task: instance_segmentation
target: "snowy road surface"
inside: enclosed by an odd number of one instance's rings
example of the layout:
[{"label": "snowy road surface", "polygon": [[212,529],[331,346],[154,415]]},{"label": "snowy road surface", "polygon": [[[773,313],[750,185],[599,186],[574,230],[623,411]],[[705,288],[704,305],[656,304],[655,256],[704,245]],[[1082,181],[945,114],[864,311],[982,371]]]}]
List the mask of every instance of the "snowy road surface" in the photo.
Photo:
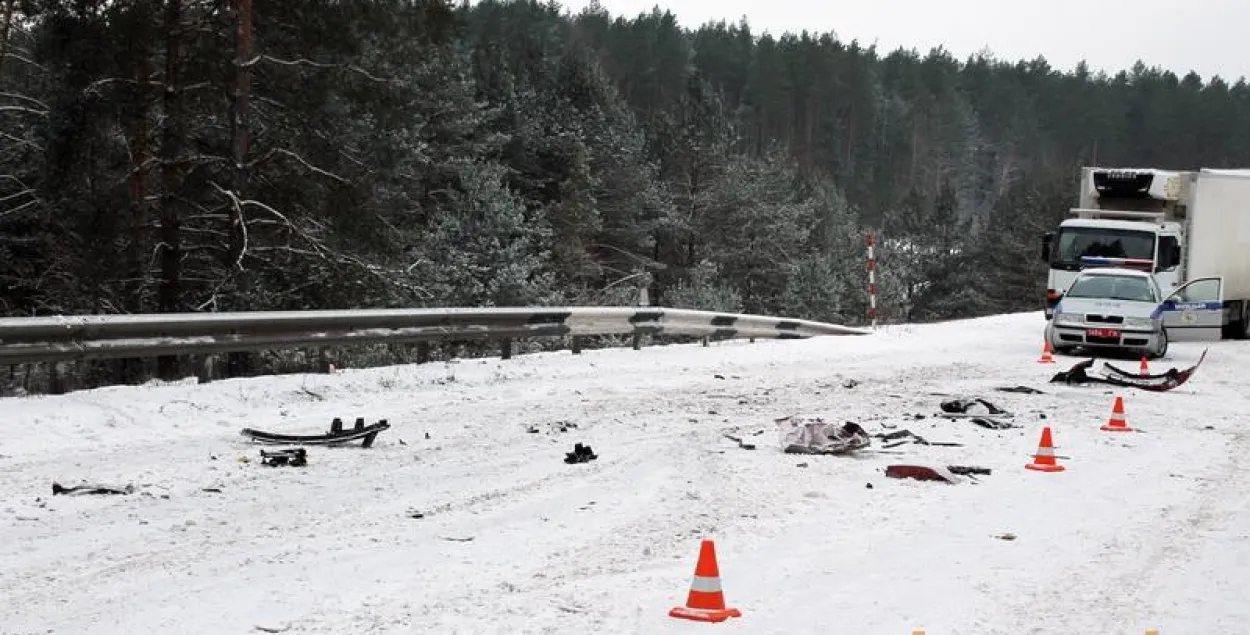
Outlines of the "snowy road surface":
[{"label": "snowy road surface", "polygon": [[[1101,433],[1115,394],[1102,388],[1047,386],[1049,375],[1076,360],[1037,365],[1043,318],[1035,313],[919,327],[894,327],[872,336],[551,354],[214,383],[110,388],[59,396],[3,400],[7,431],[0,441],[0,596],[0,634],[258,633],[257,627],[295,634],[465,633],[652,634],[664,633],[845,634],[1138,634],[1155,627],[1163,635],[1234,632],[1250,620],[1247,482],[1250,345],[1218,342],[1191,383],[1170,393],[1123,392],[1134,435]],[[964,447],[903,445],[882,454],[879,441],[857,458],[783,455],[773,420],[791,413],[859,421],[873,434],[891,425]],[[324,431],[333,416],[392,422],[373,448],[311,448],[306,468],[266,468],[237,430],[245,426],[299,433]],[[685,600],[701,538],[715,539],[726,597],[744,616],[718,627],[673,619],[666,612]],[[1015,412],[1021,429],[992,431],[966,421],[933,419],[943,394],[982,396]],[[954,485],[884,478],[884,467],[894,462],[983,466],[994,474]],[[1063,474],[1025,471],[1044,424],[1052,425]],[[50,496],[51,483],[136,484],[130,496]],[[1178,344],[1154,368],[1191,365],[1201,347]],[[578,466],[561,461],[575,442],[589,443],[601,458]],[[745,451],[721,436],[732,428],[760,447]],[[1043,389],[1042,395],[995,392],[1018,383]]]}]

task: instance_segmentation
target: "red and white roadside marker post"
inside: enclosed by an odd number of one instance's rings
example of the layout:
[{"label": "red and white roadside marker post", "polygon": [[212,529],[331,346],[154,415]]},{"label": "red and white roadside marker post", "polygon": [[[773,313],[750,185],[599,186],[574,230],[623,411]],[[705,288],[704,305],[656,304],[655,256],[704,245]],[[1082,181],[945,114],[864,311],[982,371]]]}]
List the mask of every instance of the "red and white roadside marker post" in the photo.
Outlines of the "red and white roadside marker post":
[{"label": "red and white roadside marker post", "polygon": [[876,237],[874,232],[869,232],[866,237],[869,304],[868,315],[873,329],[877,328],[877,290],[875,278],[876,261],[875,256],[875,249]]}]

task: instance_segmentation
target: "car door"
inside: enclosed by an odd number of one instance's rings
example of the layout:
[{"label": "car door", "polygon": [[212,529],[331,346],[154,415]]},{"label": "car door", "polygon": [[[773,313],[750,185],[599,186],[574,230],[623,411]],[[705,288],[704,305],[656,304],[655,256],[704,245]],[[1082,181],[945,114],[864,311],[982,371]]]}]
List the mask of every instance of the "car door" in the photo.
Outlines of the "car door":
[{"label": "car door", "polygon": [[1223,316],[1223,277],[1205,277],[1192,280],[1169,293],[1157,310],[1168,333],[1169,340],[1177,342],[1190,341],[1213,341],[1221,339]]}]

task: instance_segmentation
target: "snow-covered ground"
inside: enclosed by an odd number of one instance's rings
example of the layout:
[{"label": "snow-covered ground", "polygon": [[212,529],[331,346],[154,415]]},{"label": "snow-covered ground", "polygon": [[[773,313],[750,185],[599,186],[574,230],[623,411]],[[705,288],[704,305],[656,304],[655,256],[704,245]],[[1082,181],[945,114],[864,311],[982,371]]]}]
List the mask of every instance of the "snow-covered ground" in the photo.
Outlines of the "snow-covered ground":
[{"label": "snow-covered ground", "polygon": [[[1134,434],[1104,433],[1115,393],[1099,388],[1050,386],[1048,376],[1076,360],[1038,365],[1042,317],[1036,313],[918,327],[891,327],[871,336],[562,353],[299,376],[107,389],[0,401],[8,426],[0,441],[0,634],[256,633],[258,627],[294,634],[451,633],[659,634],[719,631],[749,634],[1052,634],[1138,635],[1153,627],[1163,635],[1235,632],[1250,620],[1250,515],[1243,471],[1249,464],[1247,343],[1217,342],[1192,382],[1170,393],[1123,392]],[[780,451],[774,419],[792,414],[858,421],[874,434],[892,426],[965,447],[907,445],[848,457],[787,455]],[[311,448],[306,468],[267,468],[238,432],[243,426],[297,433],[323,432],[333,416],[392,422],[373,447]],[[716,626],[670,619],[666,612],[685,600],[701,538],[715,539],[727,599],[744,617]],[[1015,412],[1022,428],[1003,431],[932,417],[944,395],[979,395]],[[884,478],[889,463],[982,466],[994,473],[953,485]],[[1067,472],[1050,474],[1024,470],[1047,424]],[[51,482],[136,485],[132,496],[51,496]],[[1202,347],[1178,344],[1155,368],[1192,365]],[[561,460],[576,441],[591,444],[599,460],[571,466]],[[721,436],[731,430],[759,447],[747,451]],[[1018,383],[1042,389],[1041,395],[996,392]]]}]

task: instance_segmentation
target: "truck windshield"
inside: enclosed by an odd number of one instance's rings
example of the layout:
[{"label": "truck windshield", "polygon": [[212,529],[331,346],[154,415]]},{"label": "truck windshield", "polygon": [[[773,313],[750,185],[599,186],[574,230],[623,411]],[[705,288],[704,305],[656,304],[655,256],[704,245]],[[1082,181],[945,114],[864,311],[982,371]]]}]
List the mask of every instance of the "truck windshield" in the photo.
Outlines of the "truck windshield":
[{"label": "truck windshield", "polygon": [[1076,280],[1065,295],[1069,298],[1085,298],[1153,302],[1158,302],[1155,292],[1147,278],[1135,276],[1123,276],[1106,274],[1087,275]]},{"label": "truck windshield", "polygon": [[1061,229],[1058,233],[1051,264],[1053,268],[1075,271],[1082,268],[1082,257],[1090,257],[1138,259],[1150,261],[1154,259],[1156,236],[1153,232],[1089,227],[1070,227]]}]

